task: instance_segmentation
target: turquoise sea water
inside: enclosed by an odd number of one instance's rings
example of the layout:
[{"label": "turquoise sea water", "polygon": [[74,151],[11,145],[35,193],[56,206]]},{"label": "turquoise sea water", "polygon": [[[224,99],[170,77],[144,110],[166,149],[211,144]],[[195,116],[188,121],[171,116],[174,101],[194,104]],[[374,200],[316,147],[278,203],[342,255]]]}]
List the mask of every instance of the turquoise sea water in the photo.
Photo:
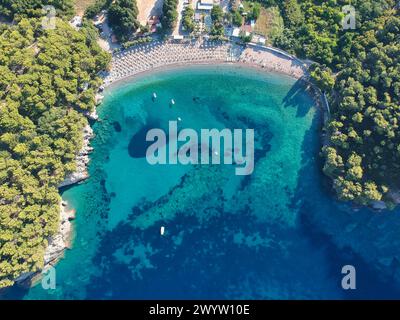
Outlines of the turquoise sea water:
[{"label": "turquoise sea water", "polygon": [[[55,290],[43,290],[40,284],[28,290],[13,287],[8,297],[30,299],[153,299],[197,298],[220,299],[235,298],[258,299],[295,299],[398,297],[397,290],[387,278],[382,279],[364,259],[344,241],[342,246],[326,225],[315,223],[317,217],[346,217],[349,209],[334,200],[320,171],[321,164],[319,159],[321,115],[300,83],[289,77],[230,66],[203,66],[159,72],[134,79],[107,89],[105,100],[99,109],[100,120],[93,125],[96,136],[92,142],[94,149],[89,168],[91,177],[84,183],[65,190],[63,196],[76,211],[73,247],[56,266],[57,286]],[[146,147],[144,137],[147,130],[155,127],[167,129],[169,121],[179,119],[178,128],[205,128],[250,128],[255,130],[255,170],[251,176],[236,176],[231,165],[149,165],[144,156]],[[351,292],[341,289],[341,267],[349,263],[356,267],[358,289]],[[357,214],[371,217],[374,213],[363,210]],[[165,226],[165,236],[160,235],[160,226]],[[152,100],[152,92],[157,92],[157,99]],[[170,106],[170,99],[175,99],[175,105]],[[341,229],[339,221],[335,228]]]}]

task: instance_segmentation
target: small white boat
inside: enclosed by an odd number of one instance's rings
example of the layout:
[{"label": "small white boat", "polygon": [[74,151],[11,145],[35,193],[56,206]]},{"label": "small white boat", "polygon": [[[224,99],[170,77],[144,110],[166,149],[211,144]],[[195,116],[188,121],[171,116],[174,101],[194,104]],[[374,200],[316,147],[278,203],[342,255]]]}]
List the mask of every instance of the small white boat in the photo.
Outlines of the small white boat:
[{"label": "small white boat", "polygon": [[179,121],[181,121],[181,118],[179,117],[176,119]]},{"label": "small white boat", "polygon": [[214,151],[214,154],[216,155],[220,154],[216,151]]},{"label": "small white boat", "polygon": [[155,99],[157,98],[157,95],[154,91],[152,96],[154,100]]},{"label": "small white boat", "polygon": [[171,104],[174,105],[175,103],[174,99],[171,99]]},{"label": "small white boat", "polygon": [[161,226],[160,233],[162,235],[164,235],[165,229],[165,227],[163,226]]}]

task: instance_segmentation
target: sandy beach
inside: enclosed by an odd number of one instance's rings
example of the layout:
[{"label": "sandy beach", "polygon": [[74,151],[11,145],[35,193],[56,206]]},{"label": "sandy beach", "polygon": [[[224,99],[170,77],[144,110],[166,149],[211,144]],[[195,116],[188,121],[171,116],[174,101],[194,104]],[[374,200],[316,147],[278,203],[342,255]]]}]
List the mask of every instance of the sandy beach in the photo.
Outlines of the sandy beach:
[{"label": "sandy beach", "polygon": [[112,67],[110,75],[105,80],[105,86],[109,89],[121,83],[128,82],[153,72],[162,72],[167,70],[184,68],[188,66],[194,66],[221,65],[232,64],[246,68],[252,68],[258,72],[271,72],[285,75],[305,82],[306,89],[313,97],[316,107],[321,110],[324,122],[329,119],[329,108],[324,101],[322,92],[309,81],[308,70],[310,66],[311,62],[301,60],[277,48],[256,45],[240,46],[230,42],[214,43],[205,41],[193,43],[165,43],[146,44],[126,51],[113,56]]},{"label": "sandy beach", "polygon": [[239,58],[238,62],[243,62],[241,63],[257,66],[269,71],[286,74],[298,79],[306,75],[309,65],[306,63],[294,57],[292,57],[284,53],[280,53],[277,49],[259,46],[253,46],[245,48]]},{"label": "sandy beach", "polygon": [[157,42],[135,47],[117,54],[113,56],[111,72],[105,80],[105,85],[108,86],[118,81],[129,79],[140,74],[155,70],[163,70],[167,68],[203,64],[213,64],[236,63],[258,68],[271,72],[285,74],[297,79],[303,78],[307,75],[307,71],[309,64],[276,49],[272,48],[252,45],[252,46],[243,47],[230,42],[214,42],[205,40],[203,41],[181,43],[167,42]]}]

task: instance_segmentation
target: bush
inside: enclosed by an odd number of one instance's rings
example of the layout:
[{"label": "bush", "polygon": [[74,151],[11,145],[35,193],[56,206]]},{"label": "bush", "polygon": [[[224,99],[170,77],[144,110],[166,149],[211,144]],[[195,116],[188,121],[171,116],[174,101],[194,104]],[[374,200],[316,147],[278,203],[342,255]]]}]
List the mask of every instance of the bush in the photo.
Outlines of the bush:
[{"label": "bush", "polygon": [[122,47],[123,49],[127,49],[133,46],[143,44],[148,43],[152,41],[152,38],[150,37],[145,37],[137,39],[130,41],[124,42],[122,45]]},{"label": "bush", "polygon": [[218,5],[214,5],[211,11],[211,18],[213,22],[218,22],[222,23],[223,21],[224,14],[222,8]]},{"label": "bush", "polygon": [[194,10],[189,6],[187,6],[184,11],[183,13],[182,20],[182,24],[187,31],[191,33],[192,32],[193,32],[195,26],[194,21]]},{"label": "bush", "polygon": [[333,76],[332,77],[332,72],[330,68],[321,66],[315,64],[311,67],[310,72],[310,74],[311,78],[316,85],[323,91],[329,93],[333,89],[335,82],[335,80]]},{"label": "bush", "polygon": [[161,22],[164,29],[169,30],[170,30],[174,28],[177,20],[178,15],[177,10],[178,0],[164,0],[163,5],[163,14],[161,18]]},{"label": "bush", "polygon": [[241,26],[243,22],[243,18],[239,10],[233,10],[232,15],[232,22],[235,26],[239,27]]},{"label": "bush", "polygon": [[85,11],[85,17],[93,19],[91,18],[93,18],[103,10],[108,8],[111,2],[111,0],[96,0],[95,3],[92,4],[87,7]]},{"label": "bush", "polygon": [[252,3],[251,6],[250,11],[248,15],[248,19],[251,20],[257,20],[259,18],[261,11],[261,5],[258,3]]},{"label": "bush", "polygon": [[137,5],[135,0],[115,0],[110,6],[108,12],[108,16],[110,25],[119,41],[123,42],[127,41],[140,26],[140,25],[137,19],[138,11]]},{"label": "bush", "polygon": [[20,15],[26,17],[43,17],[42,7],[48,5],[54,6],[57,12],[57,16],[62,17],[71,18],[74,14],[74,0],[0,0],[0,13],[8,18],[13,19],[15,16]]}]

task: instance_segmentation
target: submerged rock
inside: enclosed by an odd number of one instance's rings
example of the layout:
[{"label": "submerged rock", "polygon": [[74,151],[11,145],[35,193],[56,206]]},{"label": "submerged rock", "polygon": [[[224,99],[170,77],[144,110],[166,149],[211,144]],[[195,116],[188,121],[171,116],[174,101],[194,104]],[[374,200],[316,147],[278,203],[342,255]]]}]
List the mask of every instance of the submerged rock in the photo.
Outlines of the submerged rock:
[{"label": "submerged rock", "polygon": [[145,125],[132,137],[129,143],[128,148],[128,152],[130,157],[135,158],[142,158],[146,156],[146,152],[148,147],[155,142],[151,141],[146,141],[146,135],[148,131],[152,129],[158,127],[154,125]]},{"label": "submerged rock", "polygon": [[119,122],[118,121],[114,121],[113,124],[113,126],[116,132],[121,132],[122,130],[122,128]]},{"label": "submerged rock", "polygon": [[317,211],[310,215],[311,221],[315,227],[330,237],[335,245],[341,249],[349,249],[363,259],[371,268],[375,272],[383,279],[391,279],[393,284],[400,285],[400,266],[398,262],[400,261],[400,237],[399,233],[400,227],[400,219],[399,212],[390,212],[386,210],[377,213],[365,208],[356,213],[349,207],[343,204],[341,210],[337,211],[335,215],[330,215],[322,214]]}]

